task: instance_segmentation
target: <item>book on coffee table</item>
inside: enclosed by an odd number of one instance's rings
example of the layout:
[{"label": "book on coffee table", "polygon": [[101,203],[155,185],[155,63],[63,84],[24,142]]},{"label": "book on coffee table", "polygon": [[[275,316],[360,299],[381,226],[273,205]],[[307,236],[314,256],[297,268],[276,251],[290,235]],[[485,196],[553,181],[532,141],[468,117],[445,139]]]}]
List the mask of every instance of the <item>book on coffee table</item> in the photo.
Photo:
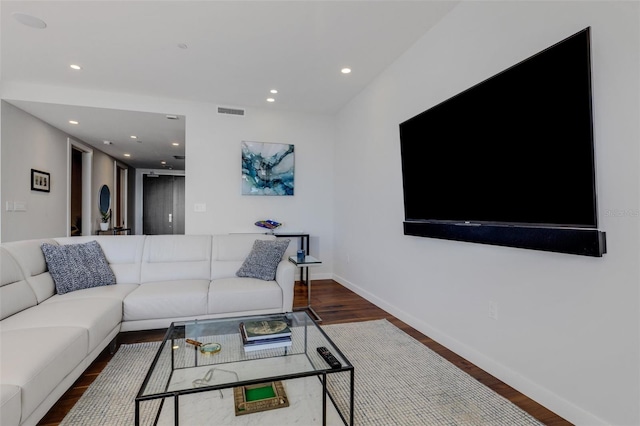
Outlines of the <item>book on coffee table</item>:
[{"label": "book on coffee table", "polygon": [[250,352],[260,350],[277,348],[284,347],[288,347],[292,346],[292,341],[290,337],[285,337],[283,338],[271,339],[263,341],[253,342],[243,343],[243,347],[245,352]]},{"label": "book on coffee table", "polygon": [[276,348],[283,347],[287,347],[292,345],[292,341],[291,336],[284,336],[267,338],[256,340],[251,341],[247,340],[245,329],[241,324],[240,329],[240,335],[242,339],[243,345],[245,352],[249,352],[259,350]]},{"label": "book on coffee table", "polygon": [[240,329],[241,333],[248,342],[264,340],[285,337],[291,337],[291,331],[286,321],[284,320],[275,320],[249,321],[240,323]]}]

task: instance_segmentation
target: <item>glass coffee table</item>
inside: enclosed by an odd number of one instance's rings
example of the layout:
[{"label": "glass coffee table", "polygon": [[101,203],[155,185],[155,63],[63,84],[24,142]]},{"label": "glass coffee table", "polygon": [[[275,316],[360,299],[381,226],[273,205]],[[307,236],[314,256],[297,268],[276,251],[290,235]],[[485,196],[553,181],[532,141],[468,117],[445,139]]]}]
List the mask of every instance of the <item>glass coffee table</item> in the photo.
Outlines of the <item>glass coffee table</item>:
[{"label": "glass coffee table", "polygon": [[[354,413],[354,367],[339,349],[305,310],[282,314],[175,322],[169,327],[135,399],[135,425],[221,424],[228,425],[251,425],[258,424],[353,425]],[[292,333],[290,346],[245,351],[240,331],[240,323],[249,323],[253,321],[284,321]],[[326,347],[341,364],[333,369],[320,355],[317,347]]]}]

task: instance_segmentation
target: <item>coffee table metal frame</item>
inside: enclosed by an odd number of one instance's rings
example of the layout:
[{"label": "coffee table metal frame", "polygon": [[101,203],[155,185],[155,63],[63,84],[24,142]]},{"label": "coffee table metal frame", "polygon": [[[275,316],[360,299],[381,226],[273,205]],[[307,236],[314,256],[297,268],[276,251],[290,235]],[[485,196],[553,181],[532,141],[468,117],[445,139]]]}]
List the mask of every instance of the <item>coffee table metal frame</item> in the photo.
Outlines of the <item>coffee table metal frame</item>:
[{"label": "coffee table metal frame", "polygon": [[[140,426],[141,402],[170,398],[174,398],[174,424],[179,426],[179,400],[180,396],[276,381],[283,381],[306,377],[317,376],[322,384],[322,403],[323,425],[326,425],[327,413],[327,396],[328,396],[345,425],[354,425],[354,367],[313,318],[305,310],[283,314],[265,315],[173,322],[168,329],[135,399],[135,425]],[[196,349],[193,366],[177,366],[174,353],[189,335],[189,330],[199,327],[211,330],[236,330],[237,338],[241,340],[238,329],[239,323],[255,320],[279,319],[284,316],[294,332],[292,339],[302,339],[302,345],[286,347],[278,356],[306,355],[310,368],[306,371],[270,376],[265,372],[264,377],[259,377],[248,380],[233,380],[213,385],[167,391],[172,374],[178,369],[199,367]],[[349,372],[350,390],[348,419],[341,411],[327,388],[327,376],[332,373]],[[147,387],[158,366],[158,362],[168,344],[171,355],[171,371],[164,386],[164,392],[148,391]],[[326,346],[342,362],[342,368],[332,369],[317,355],[316,346]],[[261,359],[264,352],[264,359],[274,358],[273,351],[256,351],[251,359],[247,359],[240,345],[236,361],[252,360]],[[155,418],[156,423],[163,405],[161,403]],[[183,350],[193,350],[185,344]],[[310,334],[316,337],[312,343]],[[294,352],[302,346],[302,351]],[[217,364],[206,363],[212,366]]]}]

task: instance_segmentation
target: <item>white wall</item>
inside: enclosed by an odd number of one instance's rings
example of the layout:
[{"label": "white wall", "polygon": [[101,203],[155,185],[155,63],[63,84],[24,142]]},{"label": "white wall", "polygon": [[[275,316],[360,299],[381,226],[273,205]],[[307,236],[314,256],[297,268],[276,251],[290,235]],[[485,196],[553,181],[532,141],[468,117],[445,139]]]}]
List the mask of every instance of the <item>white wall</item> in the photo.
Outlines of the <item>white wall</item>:
[{"label": "white wall", "polygon": [[[69,135],[14,106],[2,100],[2,169],[1,190],[2,214],[1,219],[2,237],[1,241],[5,242],[35,238],[67,236],[70,226],[67,217],[68,198],[69,193],[68,172],[69,153],[68,146]],[[114,178],[113,167],[114,159],[98,150],[93,149],[93,165],[91,175],[91,234],[97,229],[100,217],[97,201],[97,194],[102,184],[107,184],[113,192]],[[30,190],[30,169],[39,170],[50,173],[51,189],[49,193]],[[13,203],[17,201],[26,203],[26,211],[6,211],[6,202]],[[87,146],[84,142],[75,140],[82,145]]]},{"label": "white wall", "polygon": [[[331,270],[332,247],[333,165],[334,119],[330,117],[278,112],[265,109],[247,109],[245,117],[216,114],[216,105],[202,105],[187,115],[186,145],[187,155],[187,229],[191,232],[201,229],[213,232],[254,232],[259,229],[254,224],[257,220],[270,219],[283,223],[282,232],[306,231],[311,235],[311,253],[324,261],[324,266],[313,269],[315,274]],[[242,140],[249,141],[294,144],[295,166],[294,196],[241,196],[241,144]],[[205,203],[208,210],[204,213],[193,213],[193,203]]]},{"label": "white wall", "polygon": [[[335,160],[335,246],[334,271],[337,280],[576,424],[640,425],[639,256],[639,148],[639,9],[637,2],[602,2],[469,2],[459,5],[439,25],[424,36],[342,111],[338,119],[338,136]],[[402,235],[403,207],[398,124],[407,119],[580,30],[591,25],[595,129],[600,228],[607,232],[608,252],[603,258],[597,258],[407,236]],[[489,301],[498,302],[498,321],[487,318]]]},{"label": "white wall", "polygon": [[[92,235],[100,227],[101,217],[101,213],[99,207],[99,192],[103,185],[108,185],[111,195],[111,206],[113,206],[113,198],[116,191],[115,186],[114,164],[116,160],[108,155],[96,149],[92,149],[93,153],[91,188],[91,223]],[[113,218],[110,222],[111,227],[113,223]]]},{"label": "white wall", "polygon": [[[168,113],[186,116],[186,168],[185,187],[186,195],[185,234],[205,233],[262,232],[254,223],[263,219],[272,219],[283,223],[282,232],[306,232],[310,234],[310,252],[323,261],[323,265],[312,269],[312,279],[330,278],[332,268],[333,154],[335,135],[335,117],[276,111],[268,108],[248,108],[244,117],[218,114],[215,104],[125,94],[16,83],[2,85],[2,98],[148,112]],[[295,196],[241,196],[241,144],[243,140],[250,141],[295,144]],[[194,212],[194,204],[206,204],[206,212]],[[295,251],[295,238],[290,247],[290,252]]]},{"label": "white wall", "polygon": [[[67,135],[8,103],[2,101],[2,178],[1,182],[2,232],[2,241],[11,241],[30,238],[66,236],[67,222]],[[50,173],[50,192],[31,191],[31,168]],[[6,211],[6,202],[12,203],[17,202],[25,203],[27,211]]]}]

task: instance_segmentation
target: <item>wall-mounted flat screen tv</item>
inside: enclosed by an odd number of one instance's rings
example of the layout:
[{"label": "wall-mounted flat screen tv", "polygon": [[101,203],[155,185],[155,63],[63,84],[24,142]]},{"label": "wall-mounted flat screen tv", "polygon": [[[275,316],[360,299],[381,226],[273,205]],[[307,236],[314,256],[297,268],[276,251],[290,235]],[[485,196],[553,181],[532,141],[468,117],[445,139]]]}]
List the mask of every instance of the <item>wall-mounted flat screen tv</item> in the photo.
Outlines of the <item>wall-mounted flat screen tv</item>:
[{"label": "wall-mounted flat screen tv", "polygon": [[[551,229],[592,230],[597,228],[597,214],[591,83],[590,28],[586,28],[525,60],[399,124],[402,167],[405,222],[405,233],[417,235],[415,229],[436,229],[431,224],[467,226],[492,226],[493,231],[517,233],[523,229],[531,234],[530,228]],[[597,232],[596,244],[604,246],[604,234]],[[462,232],[488,232],[488,229]],[[448,238],[441,235],[421,235]],[[510,237],[502,235],[499,240]]]}]

